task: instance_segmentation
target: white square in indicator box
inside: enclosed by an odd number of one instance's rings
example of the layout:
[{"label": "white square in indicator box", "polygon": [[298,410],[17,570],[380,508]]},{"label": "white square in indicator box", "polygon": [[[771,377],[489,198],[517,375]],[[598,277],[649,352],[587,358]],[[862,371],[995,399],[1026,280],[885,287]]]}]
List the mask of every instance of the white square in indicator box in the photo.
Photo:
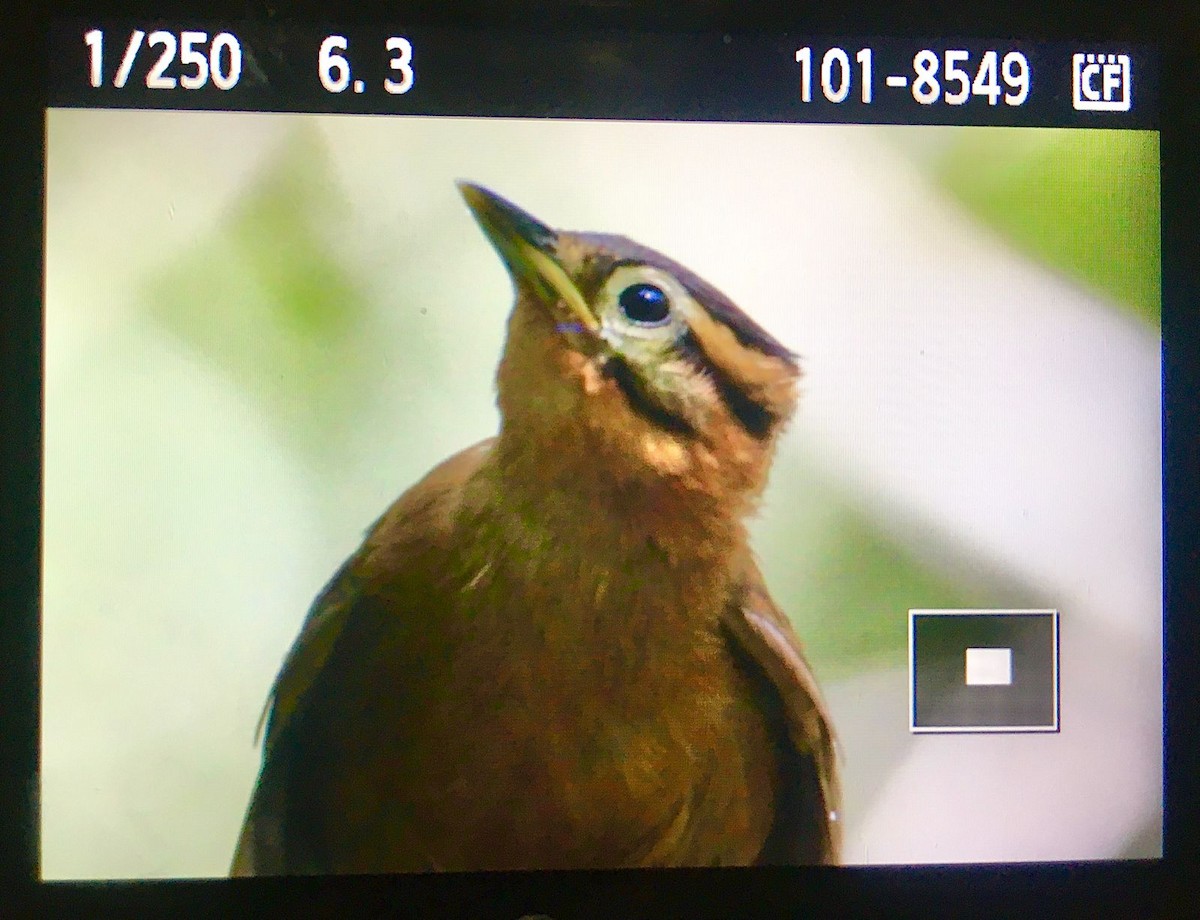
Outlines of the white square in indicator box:
[{"label": "white square in indicator box", "polygon": [[969,686],[983,686],[1010,685],[1012,681],[1012,650],[1008,648],[967,648],[965,654],[965,683]]}]

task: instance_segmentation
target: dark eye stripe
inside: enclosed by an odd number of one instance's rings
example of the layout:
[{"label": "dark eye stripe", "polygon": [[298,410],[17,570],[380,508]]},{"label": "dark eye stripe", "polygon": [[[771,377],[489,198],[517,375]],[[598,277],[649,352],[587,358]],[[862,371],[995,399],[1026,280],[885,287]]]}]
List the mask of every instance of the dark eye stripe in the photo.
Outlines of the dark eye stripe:
[{"label": "dark eye stripe", "polygon": [[779,420],[769,408],[757,402],[736,385],[722,369],[711,361],[689,329],[680,338],[677,344],[681,353],[694,367],[708,374],[727,410],[751,436],[759,440],[765,439]]},{"label": "dark eye stripe", "polygon": [[671,412],[655,401],[625,359],[618,356],[611,356],[605,364],[603,371],[604,375],[614,380],[625,396],[631,408],[656,426],[678,434],[695,437],[697,431],[686,419]]}]

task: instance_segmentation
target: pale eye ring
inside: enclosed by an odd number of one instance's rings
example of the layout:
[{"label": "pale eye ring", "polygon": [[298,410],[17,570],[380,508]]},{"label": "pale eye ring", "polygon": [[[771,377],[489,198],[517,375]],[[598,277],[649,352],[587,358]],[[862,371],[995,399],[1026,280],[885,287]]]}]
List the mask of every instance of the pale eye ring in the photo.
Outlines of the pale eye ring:
[{"label": "pale eye ring", "polygon": [[618,265],[607,279],[597,297],[597,316],[600,321],[602,338],[619,351],[642,346],[632,344],[638,342],[653,349],[663,348],[682,333],[692,306],[692,301],[685,287],[668,272],[651,265],[633,263]]},{"label": "pale eye ring", "polygon": [[671,301],[667,294],[658,286],[647,282],[636,282],[625,287],[618,296],[617,303],[624,317],[631,322],[641,326],[663,326],[671,321]]}]

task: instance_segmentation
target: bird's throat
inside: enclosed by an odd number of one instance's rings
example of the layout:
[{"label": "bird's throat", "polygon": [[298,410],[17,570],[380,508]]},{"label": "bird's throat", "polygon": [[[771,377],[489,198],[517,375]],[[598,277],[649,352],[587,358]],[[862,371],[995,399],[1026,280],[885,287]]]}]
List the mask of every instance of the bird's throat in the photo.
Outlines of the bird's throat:
[{"label": "bird's throat", "polygon": [[718,622],[735,586],[730,583],[735,560],[746,551],[746,533],[741,521],[702,506],[702,497],[682,491],[651,494],[630,487],[622,491],[596,487],[581,470],[561,478],[533,468],[497,449],[480,470],[466,500],[462,525],[473,529],[480,556],[464,569],[465,588],[476,616],[496,620],[495,627],[511,635],[513,648],[536,649],[549,660],[563,655],[576,660],[586,648],[593,664],[614,680],[629,680],[632,671],[658,659],[684,660],[694,653],[707,655],[719,632]]}]

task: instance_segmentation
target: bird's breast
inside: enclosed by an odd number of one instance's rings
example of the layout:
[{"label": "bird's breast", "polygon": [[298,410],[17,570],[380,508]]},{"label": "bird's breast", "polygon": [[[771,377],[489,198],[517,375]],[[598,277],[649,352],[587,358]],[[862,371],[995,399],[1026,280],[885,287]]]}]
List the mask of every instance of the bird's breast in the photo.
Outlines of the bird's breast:
[{"label": "bird's breast", "polygon": [[298,820],[320,827],[333,871],[412,871],[741,864],[753,863],[771,829],[779,770],[770,724],[720,629],[730,590],[723,566],[695,555],[683,559],[655,540],[619,529],[620,520],[570,507],[443,506],[434,501],[425,514],[438,526],[373,538],[368,595],[327,670],[327,684],[295,733],[308,733],[304,756],[295,759]]},{"label": "bird's breast", "polygon": [[645,582],[609,573],[602,591],[548,590],[546,580],[500,591],[505,567],[497,562],[466,596],[464,621],[474,624],[447,660],[443,686],[428,695],[443,702],[434,724],[441,738],[424,747],[442,751],[435,769],[443,774],[427,788],[442,788],[461,819],[458,862],[463,868],[529,868],[736,864],[752,863],[770,831],[777,774],[774,745],[758,700],[717,629],[709,630],[695,611],[668,609],[661,596],[647,596]]}]

